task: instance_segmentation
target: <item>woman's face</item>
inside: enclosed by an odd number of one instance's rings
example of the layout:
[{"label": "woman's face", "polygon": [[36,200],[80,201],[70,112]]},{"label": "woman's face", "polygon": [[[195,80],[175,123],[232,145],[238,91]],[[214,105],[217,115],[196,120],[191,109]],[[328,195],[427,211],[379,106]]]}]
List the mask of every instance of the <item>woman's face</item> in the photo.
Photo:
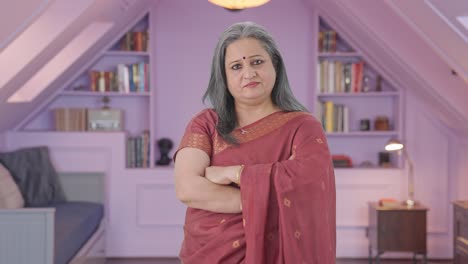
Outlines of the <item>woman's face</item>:
[{"label": "woman's face", "polygon": [[276,78],[276,73],[271,59],[269,55],[263,47],[260,41],[253,38],[243,38],[232,43],[226,48],[225,65],[228,89],[234,98],[237,104],[256,105],[267,103],[271,103],[271,94]]}]

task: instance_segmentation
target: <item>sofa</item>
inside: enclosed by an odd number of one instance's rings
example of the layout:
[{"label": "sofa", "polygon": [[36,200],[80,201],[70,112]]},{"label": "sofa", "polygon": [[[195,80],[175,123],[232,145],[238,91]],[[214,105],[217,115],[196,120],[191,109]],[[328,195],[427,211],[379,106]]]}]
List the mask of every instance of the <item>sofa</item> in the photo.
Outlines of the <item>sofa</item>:
[{"label": "sofa", "polygon": [[[0,263],[29,264],[52,264],[105,263],[105,245],[104,208],[102,203],[89,201],[68,199],[60,175],[55,169],[51,161],[47,147],[41,146],[0,153]],[[72,185],[67,189],[73,189]]]}]

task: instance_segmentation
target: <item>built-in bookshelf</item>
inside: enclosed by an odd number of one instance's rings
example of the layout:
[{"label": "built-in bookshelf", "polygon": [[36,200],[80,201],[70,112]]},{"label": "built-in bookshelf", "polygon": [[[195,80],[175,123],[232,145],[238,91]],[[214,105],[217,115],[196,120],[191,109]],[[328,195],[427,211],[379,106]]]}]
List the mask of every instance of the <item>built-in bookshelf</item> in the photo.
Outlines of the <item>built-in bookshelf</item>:
[{"label": "built-in bookshelf", "polygon": [[392,138],[399,138],[401,134],[400,92],[387,81],[365,58],[361,50],[356,49],[349,44],[340,33],[335,30],[322,18],[318,17],[318,27],[317,34],[318,43],[316,72],[315,107],[315,114],[320,120],[326,133],[332,155],[345,155],[352,159],[353,168],[362,166],[377,168],[399,167],[398,157],[391,157],[391,163],[379,166],[379,152],[385,152],[384,147],[387,141]]},{"label": "built-in bookshelf", "polygon": [[[42,131],[75,132],[101,132],[106,133],[113,132],[124,133],[126,137],[125,166],[129,168],[154,168],[154,151],[151,142],[155,140],[151,128],[153,124],[151,110],[153,88],[150,73],[151,52],[150,43],[150,13],[146,12],[133,23],[111,42],[82,72],[77,74],[69,84],[56,94],[54,99],[21,129],[25,131]],[[91,114],[93,110],[99,115],[96,119],[102,118],[105,122],[96,127],[91,125]],[[111,122],[106,118],[113,120],[118,118],[119,125],[109,129],[99,129]]]}]

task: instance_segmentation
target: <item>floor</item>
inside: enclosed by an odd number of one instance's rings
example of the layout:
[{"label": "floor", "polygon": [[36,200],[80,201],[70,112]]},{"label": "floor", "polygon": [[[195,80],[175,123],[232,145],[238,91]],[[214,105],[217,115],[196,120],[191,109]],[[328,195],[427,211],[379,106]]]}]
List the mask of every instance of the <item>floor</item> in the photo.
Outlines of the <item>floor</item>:
[{"label": "floor", "polygon": [[[181,264],[177,259],[110,259],[105,263],[110,264]],[[365,259],[341,259],[337,260],[336,264],[367,264],[369,260]],[[383,260],[379,263],[384,264],[409,264],[413,262],[409,260]],[[441,260],[430,260],[426,263],[431,264],[451,264],[453,261]]]}]

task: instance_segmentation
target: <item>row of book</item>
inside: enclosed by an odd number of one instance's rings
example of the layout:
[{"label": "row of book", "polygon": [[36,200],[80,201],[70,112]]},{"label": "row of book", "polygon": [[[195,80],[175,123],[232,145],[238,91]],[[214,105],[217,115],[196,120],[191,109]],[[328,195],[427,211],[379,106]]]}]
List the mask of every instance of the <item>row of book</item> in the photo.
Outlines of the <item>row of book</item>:
[{"label": "row of book", "polygon": [[147,31],[130,31],[125,34],[119,41],[119,49],[123,51],[147,51],[148,49],[149,35]]},{"label": "row of book", "polygon": [[116,71],[101,71],[93,70],[89,72],[90,84],[90,91],[95,92],[122,92],[126,93],[135,92],[149,92],[149,64],[147,63],[142,62],[128,65],[124,64],[118,64]]},{"label": "row of book", "polygon": [[363,83],[364,67],[364,61],[354,62],[356,63],[348,62],[348,63],[340,61],[324,60],[320,60],[317,66],[317,86],[319,90],[318,93],[352,93],[365,92],[368,87],[364,87]]},{"label": "row of book", "polygon": [[126,146],[127,144],[126,153],[126,168],[150,168],[150,157],[149,159],[150,152],[150,148],[149,131],[145,129],[140,135],[132,136],[127,137]]},{"label": "row of book", "polygon": [[83,108],[56,108],[52,109],[53,113],[55,131],[121,131],[123,128],[123,114],[122,110],[118,109],[105,108],[101,109]]},{"label": "row of book", "polygon": [[86,131],[88,126],[87,115],[87,108],[57,108],[52,110],[53,111],[55,131]]},{"label": "row of book", "polygon": [[319,52],[336,52],[337,50],[337,32],[335,31],[329,30],[327,31],[320,31],[319,34],[319,42],[318,44],[319,48]]},{"label": "row of book", "polygon": [[349,108],[342,104],[337,104],[331,101],[327,101],[321,102],[321,101],[317,103],[317,116],[319,117],[323,127],[324,131],[328,133],[333,132],[349,132]]}]

